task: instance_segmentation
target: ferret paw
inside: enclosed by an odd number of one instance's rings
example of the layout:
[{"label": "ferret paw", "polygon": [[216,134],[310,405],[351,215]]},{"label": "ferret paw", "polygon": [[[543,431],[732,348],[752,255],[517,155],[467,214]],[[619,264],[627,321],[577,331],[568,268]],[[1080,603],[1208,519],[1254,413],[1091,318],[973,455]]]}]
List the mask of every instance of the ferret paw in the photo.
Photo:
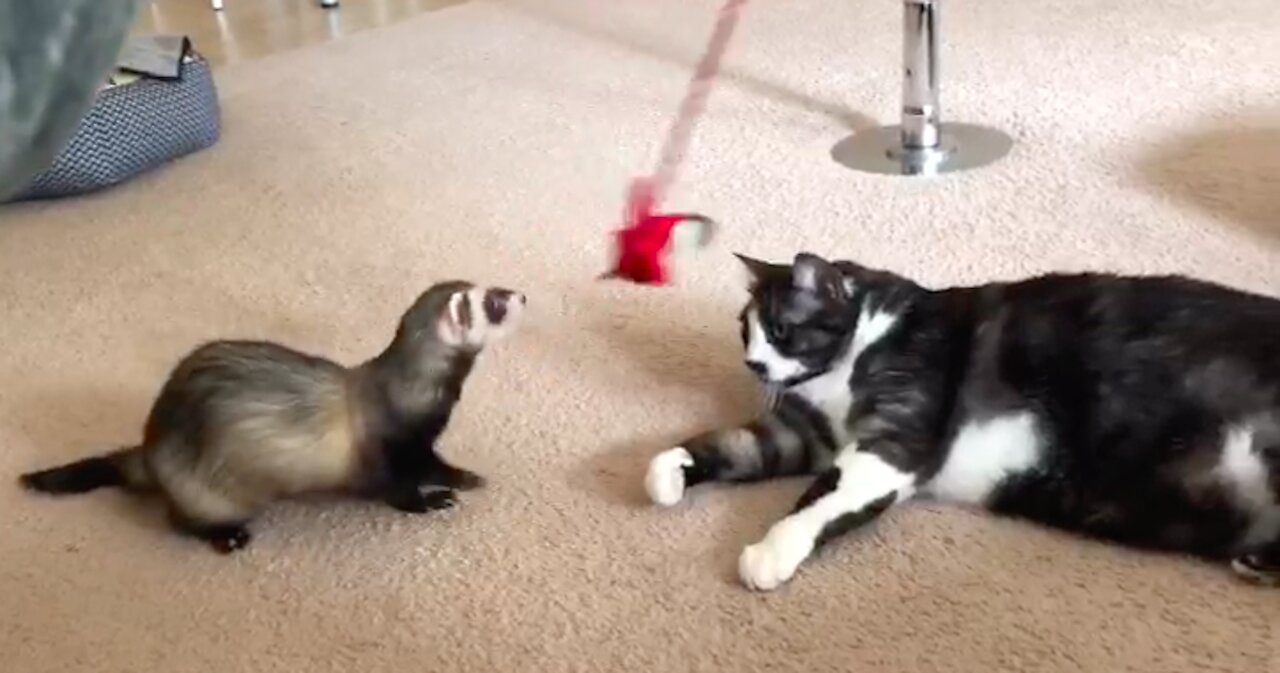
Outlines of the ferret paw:
[{"label": "ferret paw", "polygon": [[420,514],[431,511],[451,508],[457,504],[456,495],[453,490],[440,490],[420,491],[416,489],[411,490],[405,489],[388,497],[387,502],[391,507],[404,512]]},{"label": "ferret paw", "polygon": [[453,508],[457,503],[457,498],[455,492],[451,490],[435,490],[423,494],[422,500],[425,505],[427,510],[439,510]]},{"label": "ferret paw", "polygon": [[212,548],[220,554],[230,554],[243,549],[247,547],[253,538],[251,534],[244,526],[219,526],[203,530],[203,536]]},{"label": "ferret paw", "polygon": [[685,468],[694,465],[694,458],[684,447],[677,447],[657,455],[650,462],[645,480],[646,492],[654,503],[664,506],[673,506],[682,500],[686,487]]},{"label": "ferret paw", "polygon": [[455,469],[448,477],[446,481],[446,485],[459,490],[466,491],[475,490],[481,488],[486,485],[486,480],[481,476],[473,472],[463,469]]},{"label": "ferret paw", "polygon": [[1231,567],[1238,577],[1248,582],[1264,586],[1280,586],[1280,566],[1269,565],[1256,555],[1246,554],[1232,560]]}]

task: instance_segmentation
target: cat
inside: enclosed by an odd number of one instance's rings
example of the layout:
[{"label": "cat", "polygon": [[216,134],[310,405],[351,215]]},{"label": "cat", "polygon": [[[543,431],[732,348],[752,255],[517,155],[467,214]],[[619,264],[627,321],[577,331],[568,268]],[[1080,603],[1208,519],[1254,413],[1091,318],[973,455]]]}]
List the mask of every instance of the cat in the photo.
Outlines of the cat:
[{"label": "cat", "polygon": [[107,485],[161,493],[177,531],[204,540],[216,551],[229,554],[250,544],[249,523],[267,504],[307,493],[339,492],[377,499],[398,510],[419,514],[455,505],[455,491],[479,488],[484,479],[438,456],[436,442],[446,428],[477,357],[487,345],[512,332],[527,301],[523,294],[506,288],[480,287],[469,281],[443,281],[424,290],[402,316],[393,339],[379,355],[352,369],[269,341],[221,340],[200,345],[175,365],[154,403],[140,445],[22,475],[21,484],[30,490],[59,495],[84,493]]},{"label": "cat", "polygon": [[751,590],[769,591],[789,581],[814,550],[919,494],[1117,543],[1227,562],[1242,577],[1265,584],[1280,581],[1280,300],[1182,276],[1130,276],[1102,273],[1051,274],[978,286],[929,289],[891,272],[800,252],[789,265],[738,256],[749,271],[750,298],[740,316],[746,365],[772,392],[766,413],[746,425],[704,433],[652,457],[644,483],[651,500],[666,507],[680,502],[688,488],[703,482],[745,482],[794,475],[816,475],[794,508],[739,555],[739,578]]}]

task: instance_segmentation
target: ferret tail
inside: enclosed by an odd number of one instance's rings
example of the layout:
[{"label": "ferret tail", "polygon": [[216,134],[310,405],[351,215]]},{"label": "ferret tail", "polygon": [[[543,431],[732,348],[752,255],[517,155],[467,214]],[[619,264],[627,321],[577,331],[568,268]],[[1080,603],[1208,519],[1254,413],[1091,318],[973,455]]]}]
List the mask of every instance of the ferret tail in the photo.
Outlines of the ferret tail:
[{"label": "ferret tail", "polygon": [[30,490],[53,494],[80,494],[104,487],[121,487],[135,489],[143,489],[151,486],[151,479],[142,458],[140,447],[130,447],[100,456],[92,457],[49,469],[24,474],[20,478],[21,485]]}]

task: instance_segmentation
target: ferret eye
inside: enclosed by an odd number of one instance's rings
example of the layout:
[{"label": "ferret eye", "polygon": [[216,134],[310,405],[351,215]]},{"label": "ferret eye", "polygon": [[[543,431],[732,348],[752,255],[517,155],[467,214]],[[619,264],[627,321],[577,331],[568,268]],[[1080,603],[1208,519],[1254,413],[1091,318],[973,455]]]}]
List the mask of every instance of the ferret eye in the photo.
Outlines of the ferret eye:
[{"label": "ferret eye", "polygon": [[495,325],[501,324],[505,320],[508,309],[508,303],[515,293],[507,290],[497,289],[490,289],[485,294],[483,300],[483,309],[489,322]]}]

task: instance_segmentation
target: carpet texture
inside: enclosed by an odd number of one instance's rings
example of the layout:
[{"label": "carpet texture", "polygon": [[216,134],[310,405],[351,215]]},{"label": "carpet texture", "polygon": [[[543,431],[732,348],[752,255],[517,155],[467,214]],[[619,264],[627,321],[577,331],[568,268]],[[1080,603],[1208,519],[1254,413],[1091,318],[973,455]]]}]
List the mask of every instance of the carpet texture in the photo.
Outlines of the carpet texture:
[{"label": "carpet texture", "polygon": [[606,263],[606,237],[629,177],[649,168],[715,15],[714,1],[503,0],[468,4],[325,46],[219,70],[226,129],[220,145],[111,191],[80,199],[0,208],[0,473],[6,477],[136,440],[151,398],[171,364],[192,345],[215,336],[269,338],[353,364],[383,347],[400,312],[426,284],[454,275],[524,288],[532,299],[524,331],[483,357],[444,444],[444,454],[492,480],[454,511],[424,519],[361,503],[292,503],[270,510],[250,551],[227,559],[169,533],[156,507],[109,491],[61,501],[0,487],[0,646],[6,671],[882,671],[1280,671],[1280,593],[1240,585],[1224,567],[1124,550],[929,502],[908,506],[822,552],[779,592],[750,594],[736,582],[736,555],[789,508],[804,486],[800,481],[704,489],[672,511],[647,506],[640,487],[647,458],[690,433],[751,414],[758,400],[741,363],[734,317],[745,294],[733,250],[782,259],[803,248],[890,268],[932,285],[977,282],[1058,268],[1189,273],[1256,290],[1280,292],[1280,4],[1270,0],[943,2],[945,116],[995,125],[1017,135],[1013,155],[988,169],[930,181],[855,175],[830,162],[828,149],[851,129],[894,119],[900,72],[900,3],[814,0],[749,4],[673,201],[722,219],[722,238],[670,289],[593,282]]}]

